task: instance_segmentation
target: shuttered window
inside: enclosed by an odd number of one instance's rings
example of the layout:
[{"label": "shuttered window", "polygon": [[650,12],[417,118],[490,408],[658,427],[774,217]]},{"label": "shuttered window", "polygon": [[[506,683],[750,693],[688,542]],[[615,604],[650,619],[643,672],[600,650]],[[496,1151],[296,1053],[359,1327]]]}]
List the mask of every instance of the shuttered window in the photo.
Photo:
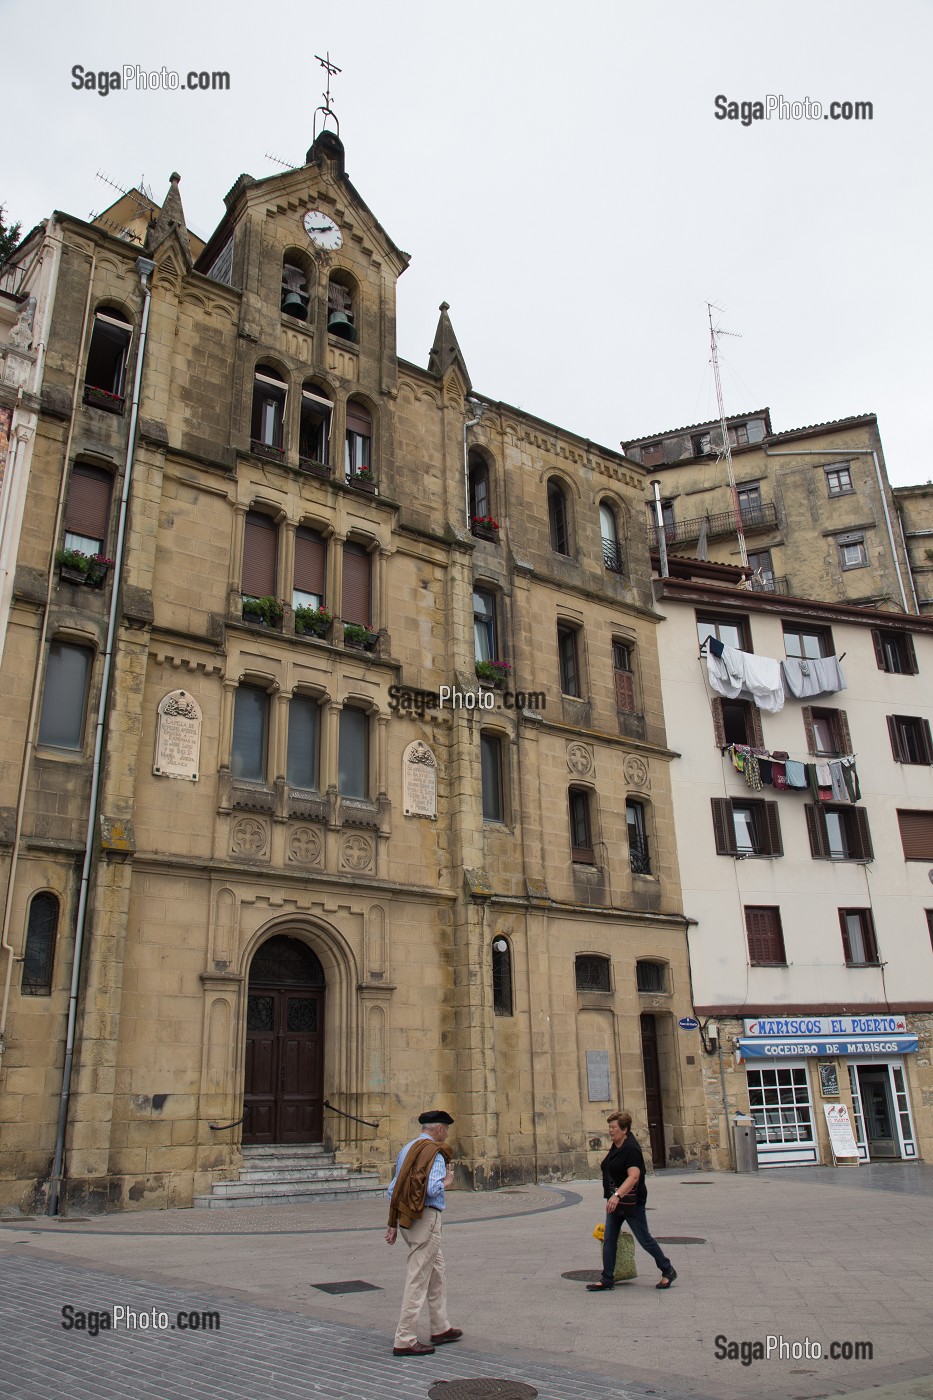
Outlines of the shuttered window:
[{"label": "shuttered window", "polygon": [[236,691],[235,700],[231,770],[234,776],[248,781],[265,782],[268,726],[269,695],[257,686],[242,685]]},{"label": "shuttered window", "polygon": [[50,995],[59,912],[59,901],[53,894],[44,892],[34,895],[30,905],[21,981],[21,994],[26,995]]},{"label": "shuttered window", "polygon": [[866,810],[862,807],[820,806],[805,804],[805,811],[812,856],[816,859],[855,860],[873,860],[873,850]]},{"label": "shuttered window", "polygon": [[632,665],[632,649],[624,643],[612,642],[613,669],[617,710],[628,713],[637,713],[635,693],[635,681]]},{"label": "shuttered window", "polygon": [[301,527],[296,531],[295,544],[294,587],[293,604],[319,608],[324,604],[325,592],[326,543],[319,533],[309,528]]},{"label": "shuttered window", "polygon": [[837,756],[852,753],[852,745],[845,711],[803,706],[801,711],[803,719],[808,753],[815,756]]},{"label": "shuttered window", "polygon": [[355,541],[347,541],[343,548],[342,573],[342,621],[357,624],[369,627],[371,620],[371,558],[365,547]]},{"label": "shuttered window", "polygon": [[716,798],[711,800],[714,835],[717,855],[740,855],[782,856],[783,848],[777,803],[760,800],[733,800]]},{"label": "shuttered window", "polygon": [[749,961],[753,964],[766,965],[786,965],[786,960],[782,928],[779,908],[767,906],[745,906],[745,915]]},{"label": "shuttered window", "polygon": [[109,530],[110,505],[113,479],[109,473],[99,468],[80,462],[74,465],[70,482],[64,520],[64,546],[89,554],[103,553]]},{"label": "shuttered window", "polygon": [[276,596],[276,584],[277,530],[272,518],[257,512],[249,512],[246,517],[244,538],[242,582],[242,595],[252,597]]},{"label": "shuttered window", "polygon": [[872,913],[869,908],[859,909],[840,909],[839,914],[845,963],[850,966],[878,965],[877,947]]},{"label": "shuttered window", "polygon": [[872,629],[872,637],[877,665],[883,671],[898,674],[917,674],[918,668],[913,638],[910,633],[884,629]]},{"label": "shuttered window", "polygon": [[897,810],[898,821],[905,860],[916,860],[933,861],[933,811],[905,810]]},{"label": "shuttered window", "polygon": [[924,718],[894,715],[886,717],[893,757],[898,763],[924,765],[933,764],[933,745],[929,721]]},{"label": "shuttered window", "polygon": [[729,744],[736,744],[764,749],[763,733],[759,708],[750,702],[736,699],[732,700],[713,697],[711,703],[715,742],[718,747],[722,748]]}]

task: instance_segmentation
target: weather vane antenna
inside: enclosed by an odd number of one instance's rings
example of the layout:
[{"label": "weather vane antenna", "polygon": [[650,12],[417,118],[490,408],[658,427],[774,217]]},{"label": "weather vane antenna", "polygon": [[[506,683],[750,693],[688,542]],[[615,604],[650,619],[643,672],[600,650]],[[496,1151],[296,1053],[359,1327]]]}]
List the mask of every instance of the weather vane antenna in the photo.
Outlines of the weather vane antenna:
[{"label": "weather vane antenna", "polygon": [[732,496],[737,535],[742,565],[747,567],[748,561],[743,521],[734,472],[720,377],[717,338],[722,335],[736,335],[736,333],[725,331],[719,325],[713,326],[712,310],[721,311],[721,308],[711,303],[707,303],[710,334],[711,357],[722,437],[722,453],[727,465],[728,478]]},{"label": "weather vane antenna", "polygon": [[325,131],[328,118],[332,118],[335,124],[336,133],[339,137],[339,120],[331,107],[330,79],[332,75],[339,73],[343,70],[331,62],[328,49],[326,57],[315,55],[317,60],[325,70],[327,77],[326,91],[322,94],[324,105],[315,109],[313,123],[313,141],[317,136],[317,120],[319,113],[322,117],[321,131]]}]

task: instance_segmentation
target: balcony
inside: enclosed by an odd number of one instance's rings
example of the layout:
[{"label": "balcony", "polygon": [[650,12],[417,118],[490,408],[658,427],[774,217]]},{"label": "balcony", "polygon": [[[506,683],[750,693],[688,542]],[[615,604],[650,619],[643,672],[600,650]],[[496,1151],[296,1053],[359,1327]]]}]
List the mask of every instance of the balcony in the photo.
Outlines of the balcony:
[{"label": "balcony", "polygon": [[641,875],[651,875],[651,863],[647,840],[641,839],[630,839],[630,862],[632,874]]},{"label": "balcony", "polygon": [[749,586],[754,591],[786,595],[790,594],[789,580],[787,576],[776,576],[772,574],[766,574],[760,578],[753,577],[749,579]]},{"label": "balcony", "polygon": [[[689,543],[699,539],[705,523],[707,540],[722,538],[737,534],[736,514],[734,509],[713,514],[669,523],[664,526],[665,539],[668,545]],[[761,502],[758,506],[746,508],[741,515],[743,531],[746,535],[773,529],[777,526],[777,511],[773,502]],[[647,528],[649,546],[656,549],[658,541],[656,524],[648,521]]]}]

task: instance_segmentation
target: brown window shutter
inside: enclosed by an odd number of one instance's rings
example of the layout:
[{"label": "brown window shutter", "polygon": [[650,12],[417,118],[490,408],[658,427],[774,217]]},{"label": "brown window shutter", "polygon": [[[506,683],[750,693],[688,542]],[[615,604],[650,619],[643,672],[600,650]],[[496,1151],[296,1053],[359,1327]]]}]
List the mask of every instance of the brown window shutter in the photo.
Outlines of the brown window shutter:
[{"label": "brown window shutter", "polygon": [[828,858],[829,854],[826,829],[822,811],[811,804],[805,804],[805,811],[812,858]]},{"label": "brown window shutter", "polygon": [[897,814],[905,860],[933,860],[933,811],[899,810]]},{"label": "brown window shutter", "polygon": [[66,531],[106,542],[109,524],[110,503],[113,479],[107,471],[83,463],[76,463],[73,468],[65,514],[64,527]]},{"label": "brown window shutter", "polygon": [[885,657],[880,630],[872,629],[871,634],[875,652],[877,667],[882,670],[886,670]]},{"label": "brown window shutter", "polygon": [[326,549],[325,542],[321,535],[310,529],[302,527],[296,531],[295,550],[294,588],[301,591],[324,597],[325,589],[325,565]]},{"label": "brown window shutter", "polygon": [[714,731],[714,740],[717,746],[721,748],[725,747],[726,742],[722,705],[721,701],[718,697],[711,700],[711,709]]},{"label": "brown window shutter", "polygon": [[841,754],[848,755],[853,752],[850,732],[847,719],[847,713],[843,710],[837,710],[835,713],[838,739],[840,747]]},{"label": "brown window shutter", "polygon": [[900,737],[895,716],[889,715],[886,719],[893,756],[895,761],[901,763],[905,761],[905,758],[901,748]]},{"label": "brown window shutter", "polygon": [[271,518],[256,512],[249,512],[246,517],[244,537],[242,580],[242,593],[247,596],[256,597],[276,596],[276,561],[277,529]]},{"label": "brown window shutter", "polygon": [[369,627],[371,619],[371,562],[369,554],[363,546],[348,540],[343,547],[343,587],[342,618],[343,622],[360,624]]},{"label": "brown window shutter", "polygon": [[712,798],[711,803],[715,845],[717,854],[724,855],[736,855],[735,831],[732,804],[728,799]]},{"label": "brown window shutter", "polygon": [[754,748],[764,748],[763,730],[761,720],[761,713],[757,705],[751,703],[746,707],[749,720],[750,738],[750,746]]},{"label": "brown window shutter", "polygon": [[933,764],[933,738],[931,738],[931,728],[930,723],[927,719],[922,719],[922,741],[924,752],[924,761],[928,764]]},{"label": "brown window shutter", "polygon": [[763,853],[779,856],[783,855],[783,847],[779,820],[778,803],[771,801],[765,801],[760,804],[763,811],[763,836],[766,849]]},{"label": "brown window shutter", "polygon": [[843,909],[839,909],[839,916],[844,956],[844,960],[846,964],[851,964],[852,960],[851,948],[847,924],[847,915],[849,911]]},{"label": "brown window shutter", "polygon": [[768,907],[755,907],[747,906],[745,910],[749,961],[761,963],[781,963],[785,962],[783,939],[778,910]]},{"label": "brown window shutter", "polygon": [[346,413],[346,427],[348,432],[353,432],[368,437],[372,437],[372,420],[370,415],[363,405],[355,402],[348,402]]},{"label": "brown window shutter", "polygon": [[632,713],[636,712],[634,678],[632,672],[616,668],[614,672],[617,710]]},{"label": "brown window shutter", "polygon": [[863,915],[863,931],[865,946],[866,961],[874,963],[878,961],[878,954],[872,910],[864,910]]},{"label": "brown window shutter", "polygon": [[813,726],[813,711],[811,706],[802,706],[801,710],[805,731],[805,740],[807,752],[811,755],[815,755],[817,751],[816,746],[816,741]]},{"label": "brown window shutter", "polygon": [[861,807],[852,807],[850,810],[854,829],[857,858],[873,859],[873,850],[868,822],[867,811]]},{"label": "brown window shutter", "polygon": [[918,666],[913,638],[910,633],[905,632],[903,635],[904,646],[908,668],[908,673],[913,674],[918,674]]}]

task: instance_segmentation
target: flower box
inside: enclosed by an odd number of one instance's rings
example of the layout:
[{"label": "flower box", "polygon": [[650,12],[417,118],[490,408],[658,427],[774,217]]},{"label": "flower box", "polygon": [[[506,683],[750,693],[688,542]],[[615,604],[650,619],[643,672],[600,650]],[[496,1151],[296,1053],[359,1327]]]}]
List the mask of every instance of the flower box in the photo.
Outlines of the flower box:
[{"label": "flower box", "polygon": [[376,494],[377,490],[377,484],[375,480],[367,474],[357,473],[349,473],[346,478],[347,485],[354,489],[371,494]]},{"label": "flower box", "polygon": [[494,661],[481,661],[476,663],[475,667],[476,677],[483,682],[496,688],[501,687],[509,678],[512,669],[510,663]]},{"label": "flower box", "polygon": [[276,462],[284,462],[285,458],[285,449],[283,448],[253,440],[251,442],[251,450],[253,454]]},{"label": "flower box", "polygon": [[117,414],[123,414],[125,401],[124,397],[94,386],[85,384],[83,394],[83,402],[87,405]]},{"label": "flower box", "polygon": [[92,556],[71,548],[62,548],[56,552],[55,561],[59,568],[59,579],[78,585],[84,585],[100,589],[103,585],[114,561],[100,554]]},{"label": "flower box", "polygon": [[294,629],[296,635],[325,639],[330,633],[333,622],[333,616],[325,609],[314,609],[300,605],[294,609]]},{"label": "flower box", "polygon": [[302,473],[315,476],[324,479],[330,479],[332,471],[330,466],[315,459],[299,456],[299,468]]},{"label": "flower box", "polygon": [[242,600],[242,616],[244,621],[251,624],[265,627],[280,631],[284,614],[284,605],[278,600],[271,596],[265,596],[260,598],[244,596]]},{"label": "flower box", "polygon": [[59,575],[62,580],[77,584],[82,586],[86,581],[86,574],[80,570],[62,565],[59,570]]},{"label": "flower box", "polygon": [[369,652],[373,651],[378,640],[378,634],[359,624],[344,624],[344,645],[353,648]]},{"label": "flower box", "polygon": [[489,518],[478,518],[474,517],[471,522],[471,532],[474,537],[487,541],[494,542],[498,540],[499,527],[497,522]]}]

